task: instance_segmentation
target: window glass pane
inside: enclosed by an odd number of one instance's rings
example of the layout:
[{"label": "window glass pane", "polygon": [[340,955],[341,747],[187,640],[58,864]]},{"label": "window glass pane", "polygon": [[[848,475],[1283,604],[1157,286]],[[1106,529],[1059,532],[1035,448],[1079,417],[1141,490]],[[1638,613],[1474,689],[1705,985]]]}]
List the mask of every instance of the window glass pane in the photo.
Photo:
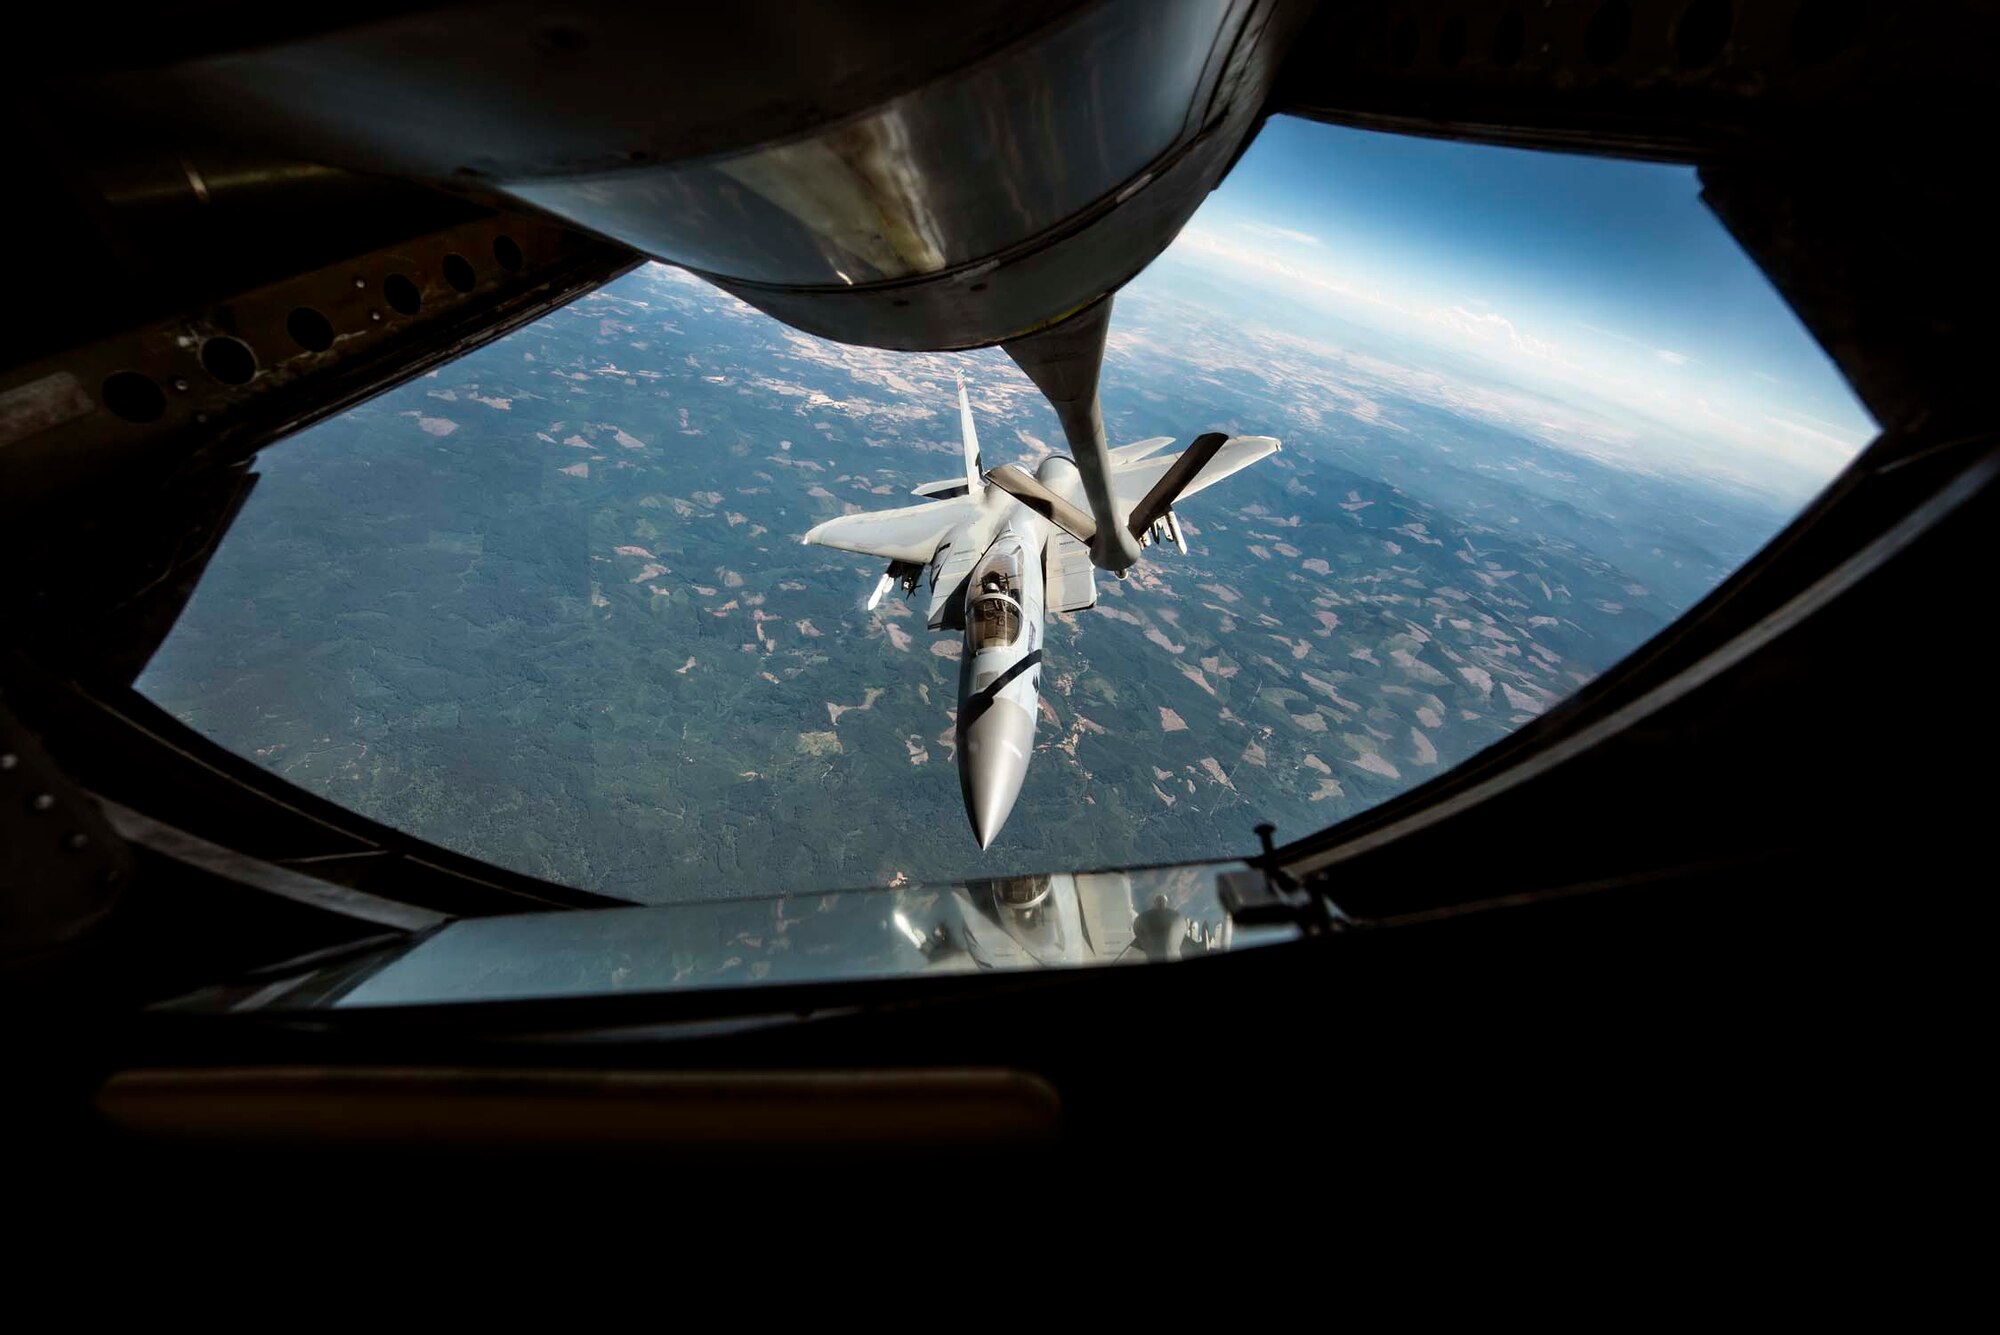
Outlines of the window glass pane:
[{"label": "window glass pane", "polygon": [[1222,856],[1252,850],[1260,819],[1291,838],[1351,816],[1446,770],[1547,711],[1662,629],[1756,551],[1851,458],[1873,429],[1818,349],[1701,204],[1691,170],[1388,137],[1276,120],[1169,253],[1119,296],[1103,393],[1113,444],[1215,432],[1280,437],[1285,448],[1178,506],[1189,555],[1156,544],[1125,580],[1099,575],[1096,604],[1045,626],[1033,761],[1003,834],[982,852],[953,778],[962,632],[927,628],[928,576],[864,608],[887,563],[796,541],[828,517],[924,504],[912,489],[961,475],[956,382],[967,380],[988,462],[1037,466],[1062,439],[1047,405],[999,351],[916,356],[832,345],[786,329],[681,272],[648,267],[502,341],[266,452],[260,483],[141,688],[200,731],[294,782],[441,844],[540,875],[651,902]]}]

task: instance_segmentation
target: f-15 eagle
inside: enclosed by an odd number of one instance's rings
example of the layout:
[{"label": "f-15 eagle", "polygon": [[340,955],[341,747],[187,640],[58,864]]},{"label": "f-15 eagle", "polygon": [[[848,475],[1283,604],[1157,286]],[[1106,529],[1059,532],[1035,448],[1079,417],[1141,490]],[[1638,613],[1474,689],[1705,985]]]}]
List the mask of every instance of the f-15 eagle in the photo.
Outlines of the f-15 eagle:
[{"label": "f-15 eagle", "polygon": [[[1061,454],[1045,458],[1032,475],[1014,463],[984,469],[967,392],[961,385],[959,398],[964,448],[964,475],[915,488],[923,504],[831,519],[809,530],[803,542],[884,558],[890,563],[866,605],[871,610],[898,584],[910,595],[924,582],[929,590],[928,627],[964,633],[956,727],[957,762],[966,811],[981,849],[991,846],[1014,807],[1032,752],[1038,715],[1044,617],[1094,607],[1097,597],[1089,546],[1095,531],[1076,464]],[[1281,449],[1277,438],[1209,433],[1178,454],[1162,455],[1174,439],[1162,436],[1109,450],[1117,514],[1143,548],[1166,542],[1187,553],[1174,504]]]}]

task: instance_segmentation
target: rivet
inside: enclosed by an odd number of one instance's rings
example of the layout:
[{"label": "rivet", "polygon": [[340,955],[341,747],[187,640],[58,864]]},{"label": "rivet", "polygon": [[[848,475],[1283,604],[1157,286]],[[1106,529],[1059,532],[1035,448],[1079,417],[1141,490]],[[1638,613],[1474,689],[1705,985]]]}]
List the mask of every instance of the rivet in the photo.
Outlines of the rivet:
[{"label": "rivet", "polygon": [[8,771],[14,769],[18,763],[18,757],[13,753],[0,754],[0,771]]},{"label": "rivet", "polygon": [[186,392],[189,388],[189,382],[184,378],[175,378],[172,382],[172,387],[178,392]]},{"label": "rivet", "polygon": [[197,425],[208,423],[209,418],[207,413],[196,413],[193,419]]},{"label": "rivet", "polygon": [[67,849],[72,852],[84,849],[89,843],[88,836],[80,831],[68,835],[64,842]]},{"label": "rivet", "polygon": [[47,793],[36,794],[31,803],[32,809],[38,812],[43,812],[51,809],[55,804],[54,795]]},{"label": "rivet", "polygon": [[376,310],[370,310],[370,317],[371,321],[380,322],[383,318],[380,312]]},{"label": "rivet", "polygon": [[365,279],[361,277],[357,277],[353,279],[353,284],[356,289],[365,289],[367,285]]}]

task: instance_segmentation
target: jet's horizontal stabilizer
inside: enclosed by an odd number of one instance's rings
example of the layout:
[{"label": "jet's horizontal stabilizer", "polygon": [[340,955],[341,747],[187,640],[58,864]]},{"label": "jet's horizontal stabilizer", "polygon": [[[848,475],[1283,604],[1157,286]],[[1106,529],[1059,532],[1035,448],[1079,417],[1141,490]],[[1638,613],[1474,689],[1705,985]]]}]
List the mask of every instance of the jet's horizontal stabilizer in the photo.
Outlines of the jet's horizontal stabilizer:
[{"label": "jet's horizontal stabilizer", "polygon": [[1016,464],[1002,464],[986,474],[986,481],[1011,495],[1023,505],[1039,514],[1080,542],[1089,545],[1096,532],[1096,524],[1090,515],[1056,493]]}]

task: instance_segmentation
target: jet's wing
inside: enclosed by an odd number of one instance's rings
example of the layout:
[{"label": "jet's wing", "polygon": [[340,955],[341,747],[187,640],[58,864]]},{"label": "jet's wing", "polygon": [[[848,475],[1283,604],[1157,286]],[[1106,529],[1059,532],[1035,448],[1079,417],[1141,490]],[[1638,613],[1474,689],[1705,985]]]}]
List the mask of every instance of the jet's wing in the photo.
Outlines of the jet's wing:
[{"label": "jet's wing", "polygon": [[925,565],[952,531],[978,514],[982,502],[974,496],[962,496],[891,510],[848,515],[824,521],[804,534],[803,542],[899,561]]},{"label": "jet's wing", "polygon": [[[1269,436],[1246,436],[1230,438],[1173,499],[1176,503],[1279,451],[1281,442]],[[1121,521],[1128,521],[1134,509],[1181,456],[1175,455],[1146,457],[1131,463],[1114,464],[1111,479]]]}]

